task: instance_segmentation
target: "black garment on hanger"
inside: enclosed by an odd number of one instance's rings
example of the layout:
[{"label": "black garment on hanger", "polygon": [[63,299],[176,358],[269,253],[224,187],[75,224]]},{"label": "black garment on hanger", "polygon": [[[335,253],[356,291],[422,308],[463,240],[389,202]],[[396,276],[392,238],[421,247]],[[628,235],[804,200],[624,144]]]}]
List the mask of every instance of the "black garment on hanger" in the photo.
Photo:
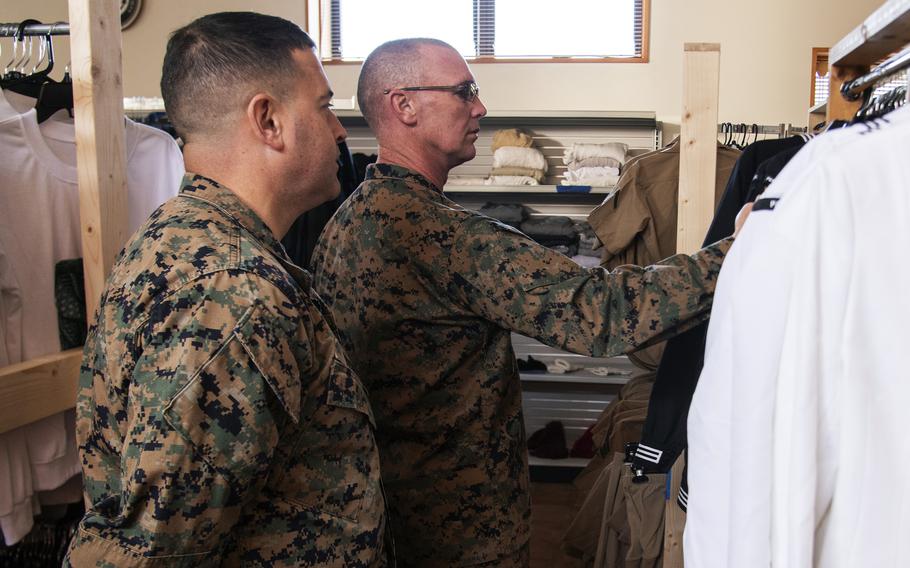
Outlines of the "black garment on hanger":
[{"label": "black garment on hanger", "polygon": [[747,198],[747,202],[754,202],[758,197],[775,179],[789,162],[799,151],[802,147],[792,147],[761,163],[752,180]]},{"label": "black garment on hanger", "polygon": [[282,242],[291,260],[300,267],[308,268],[312,254],[322,230],[340,206],[353,192],[362,181],[363,177],[358,178],[355,172],[353,159],[346,143],[342,141],[339,145],[340,151],[338,177],[341,186],[339,195],[334,199],[320,205],[301,215],[292,225]]},{"label": "black garment on hanger", "polygon": [[716,239],[705,244],[711,244],[732,234],[734,230],[735,217],[743,205],[748,202],[748,196],[751,182],[760,164],[785,150],[793,148],[801,148],[805,143],[805,139],[799,135],[787,138],[764,140],[758,141],[746,147],[741,156],[737,160],[718,207],[708,233],[708,238],[716,235]]},{"label": "black garment on hanger", "polygon": [[[667,341],[652,391],[642,435],[632,463],[632,470],[644,473],[667,473],[686,446],[688,410],[703,366],[707,327],[706,322]],[[734,230],[736,216],[746,202],[751,201],[750,187],[753,178],[764,162],[783,152],[791,152],[791,157],[805,144],[806,138],[795,136],[790,138],[759,141],[747,147],[736,163],[703,244],[707,246],[732,234]]]}]

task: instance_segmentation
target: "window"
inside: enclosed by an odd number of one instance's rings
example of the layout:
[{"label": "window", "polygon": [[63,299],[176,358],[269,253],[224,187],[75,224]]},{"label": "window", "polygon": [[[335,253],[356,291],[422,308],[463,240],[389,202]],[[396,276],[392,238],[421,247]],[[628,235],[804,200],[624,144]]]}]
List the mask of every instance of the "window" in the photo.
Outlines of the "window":
[{"label": "window", "polygon": [[648,34],[649,0],[440,0],[321,0],[322,52],[326,61],[358,61],[364,59],[375,47],[388,40],[406,37],[432,37],[446,41],[467,58],[479,61],[501,60],[508,61],[603,61],[648,62]]}]

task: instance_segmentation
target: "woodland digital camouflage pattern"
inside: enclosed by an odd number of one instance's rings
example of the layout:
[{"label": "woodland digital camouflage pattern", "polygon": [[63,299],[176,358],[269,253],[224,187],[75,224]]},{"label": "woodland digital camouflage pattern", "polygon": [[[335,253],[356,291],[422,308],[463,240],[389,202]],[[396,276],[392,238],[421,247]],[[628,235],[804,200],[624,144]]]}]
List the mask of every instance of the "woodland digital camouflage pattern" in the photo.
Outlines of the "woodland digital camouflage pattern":
[{"label": "woodland digital camouflage pattern", "polygon": [[693,325],[706,317],[720,265],[731,240],[723,241],[693,256],[677,256],[651,268],[624,267],[614,272],[582,269],[566,257],[542,247],[514,229],[456,205],[421,176],[398,166],[379,164],[368,168],[367,179],[327,225],[314,255],[314,286],[332,310],[354,368],[367,386],[376,416],[384,480],[399,566],[451,566],[477,564],[511,554],[527,542],[529,535],[529,480],[518,371],[509,338],[512,330],[573,352],[596,356],[617,355],[657,335]]},{"label": "woodland digital camouflage pattern", "polygon": [[131,241],[116,263],[85,348],[77,407],[77,428],[89,507],[69,552],[68,562],[75,566],[363,566],[383,565],[384,502],[379,479],[379,463],[366,391],[347,363],[322,305],[310,288],[310,275],[292,264],[266,225],[229,191],[209,179],[187,175],[180,196],[160,207]]}]

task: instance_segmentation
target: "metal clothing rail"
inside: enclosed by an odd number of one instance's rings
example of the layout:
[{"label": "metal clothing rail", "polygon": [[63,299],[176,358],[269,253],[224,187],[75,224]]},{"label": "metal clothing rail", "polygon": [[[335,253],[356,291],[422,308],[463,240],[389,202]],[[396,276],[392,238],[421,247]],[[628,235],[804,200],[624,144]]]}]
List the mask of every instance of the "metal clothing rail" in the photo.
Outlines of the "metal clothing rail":
[{"label": "metal clothing rail", "polygon": [[779,123],[774,125],[762,125],[738,123],[722,123],[718,125],[717,133],[722,134],[730,133],[733,134],[755,134],[770,135],[779,134],[786,129],[787,125],[783,123]]},{"label": "metal clothing rail", "polygon": [[0,23],[0,37],[14,37],[60,35],[70,35],[70,23],[62,22],[48,24],[38,23],[28,23],[23,26],[21,23]]},{"label": "metal clothing rail", "polygon": [[867,89],[883,79],[889,76],[904,70],[910,67],[910,48],[908,48],[880,65],[868,73],[850,81],[844,83],[841,88],[841,94],[846,100],[855,101],[861,98],[863,92]]}]

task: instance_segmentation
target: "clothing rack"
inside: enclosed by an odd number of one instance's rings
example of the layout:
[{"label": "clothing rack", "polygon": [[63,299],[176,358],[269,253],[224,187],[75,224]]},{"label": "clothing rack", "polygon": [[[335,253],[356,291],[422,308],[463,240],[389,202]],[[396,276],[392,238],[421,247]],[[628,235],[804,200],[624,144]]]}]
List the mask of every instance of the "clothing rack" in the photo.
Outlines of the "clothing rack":
[{"label": "clothing rack", "polygon": [[[120,16],[118,0],[69,0],[69,24],[0,24],[0,37],[18,35],[21,27],[23,35],[70,35],[76,137],[78,146],[77,164],[87,309],[90,324],[98,304],[104,281],[126,239],[126,162],[122,86]],[[74,407],[82,349],[74,349],[0,368],[0,434]]]},{"label": "clothing rack", "polygon": [[717,125],[717,134],[747,134],[770,135],[775,135],[781,138],[785,137],[791,133],[801,131],[798,127],[794,127],[788,123],[779,123],[775,125],[762,125],[738,123],[725,123]]},{"label": "clothing rack", "polygon": [[862,76],[847,82],[842,85],[841,90],[841,95],[849,101],[855,101],[861,98],[865,90],[873,86],[884,78],[910,68],[910,47],[883,63],[870,72]]},{"label": "clothing rack", "polygon": [[70,35],[70,27],[68,23],[64,22],[51,23],[53,24],[32,23],[28,23],[24,25],[15,23],[0,23],[0,37],[17,37],[19,38],[31,36],[49,36]]},{"label": "clothing rack", "polygon": [[910,66],[904,52],[886,62],[870,73],[871,67],[906,46],[910,39],[910,0],[888,0],[854,29],[840,40],[829,52],[831,68],[830,93],[840,92],[841,96],[830,95],[825,120],[830,123],[835,120],[851,120],[862,105],[862,99],[856,95],[883,78]]}]

